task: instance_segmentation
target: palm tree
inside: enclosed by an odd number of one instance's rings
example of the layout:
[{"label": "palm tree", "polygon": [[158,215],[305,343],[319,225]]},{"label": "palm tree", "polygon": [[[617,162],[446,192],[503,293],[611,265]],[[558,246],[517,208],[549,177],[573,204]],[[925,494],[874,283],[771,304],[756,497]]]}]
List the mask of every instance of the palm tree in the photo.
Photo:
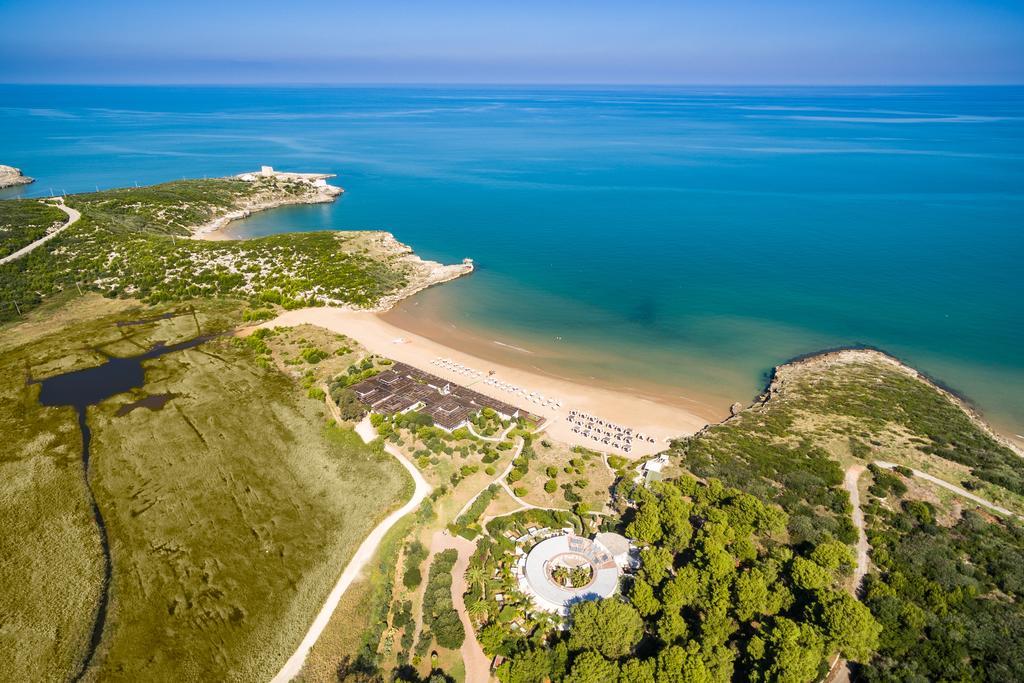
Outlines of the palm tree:
[{"label": "palm tree", "polygon": [[486,619],[489,611],[487,603],[484,599],[478,599],[466,606],[467,614],[478,622]]},{"label": "palm tree", "polygon": [[482,593],[484,581],[486,580],[486,573],[482,565],[475,564],[469,566],[466,573],[467,582],[472,586],[478,586]]}]

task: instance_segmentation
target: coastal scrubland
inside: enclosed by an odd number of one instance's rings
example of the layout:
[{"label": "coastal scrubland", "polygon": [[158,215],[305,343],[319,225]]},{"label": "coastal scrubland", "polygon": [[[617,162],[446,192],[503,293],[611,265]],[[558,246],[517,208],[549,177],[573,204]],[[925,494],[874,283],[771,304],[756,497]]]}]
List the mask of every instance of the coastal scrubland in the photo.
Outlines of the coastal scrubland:
[{"label": "coastal scrubland", "polygon": [[1000,681],[1024,680],[1024,525],[1012,519],[1001,520],[981,512],[968,510],[952,518],[938,504],[922,499],[912,489],[912,480],[901,474],[875,470],[868,477],[872,480],[866,512],[872,559],[878,570],[867,577],[863,599],[883,626],[877,653],[865,666],[861,676],[868,681],[949,680],[977,680]]},{"label": "coastal scrubland", "polygon": [[67,215],[59,209],[49,204],[33,200],[11,200],[9,201],[0,201],[0,258],[8,255],[42,237],[51,229],[67,221]]},{"label": "coastal scrubland", "polygon": [[[113,568],[106,628],[86,676],[90,678],[254,680],[272,676],[303,634],[350,555],[373,526],[408,495],[412,482],[393,458],[364,444],[354,433],[329,421],[322,398],[310,398],[301,373],[291,377],[265,362],[247,341],[221,336],[192,349],[146,361],[146,386],[87,409],[92,436],[91,481],[107,525]],[[18,654],[1,677],[14,680],[26,671],[49,672],[57,679],[71,676],[83,662],[103,582],[99,539],[85,502],[79,430],[72,409],[39,407],[37,385],[25,383],[26,372],[36,379],[102,363],[105,353],[128,356],[154,344],[231,329],[244,315],[239,302],[196,302],[185,311],[179,306],[140,307],[137,303],[89,296],[48,304],[23,322],[0,329],[0,359],[6,384],[0,414],[9,445],[0,467],[4,469],[2,586],[5,616],[4,649]],[[167,398],[155,408],[140,400],[153,395]]]},{"label": "coastal scrubland", "polygon": [[869,351],[848,351],[780,367],[763,401],[721,424],[712,426],[694,437],[677,441],[669,451],[673,461],[700,476],[715,477],[764,499],[776,501],[790,514],[790,533],[796,542],[813,542],[827,534],[851,543],[854,539],[848,496],[841,488],[844,464],[881,460],[933,468],[936,474],[960,472],[950,482],[969,489],[984,489],[996,500],[1024,510],[1018,495],[1024,478],[1020,457],[946,393],[912,371],[881,354]]},{"label": "coastal scrubland", "polygon": [[[291,203],[324,200],[312,185],[261,179],[249,182],[233,179],[181,180],[151,187],[110,190],[66,197],[67,205],[82,212],[81,220],[38,249],[21,258],[0,266],[0,320],[12,320],[58,292],[92,290],[108,296],[131,297],[150,303],[206,298],[233,298],[289,308],[329,304],[369,309],[409,287],[415,288],[437,277],[436,264],[424,263],[384,233],[350,232],[322,232],[287,234],[242,241],[205,241],[191,238],[211,223],[251,210]],[[0,217],[7,215],[20,224],[25,220],[13,214],[28,211],[29,202],[0,201]],[[15,242],[40,230],[26,222]],[[464,272],[441,275],[442,280]]]}]

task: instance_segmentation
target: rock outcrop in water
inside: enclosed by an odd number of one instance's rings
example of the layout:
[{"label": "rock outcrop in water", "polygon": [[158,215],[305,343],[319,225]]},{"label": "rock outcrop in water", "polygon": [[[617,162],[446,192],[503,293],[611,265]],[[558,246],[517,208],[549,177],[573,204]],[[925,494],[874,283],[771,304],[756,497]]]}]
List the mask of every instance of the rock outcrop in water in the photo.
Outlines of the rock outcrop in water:
[{"label": "rock outcrop in water", "polygon": [[35,181],[33,178],[23,175],[20,169],[10,166],[0,165],[0,189],[9,187],[29,184]]}]

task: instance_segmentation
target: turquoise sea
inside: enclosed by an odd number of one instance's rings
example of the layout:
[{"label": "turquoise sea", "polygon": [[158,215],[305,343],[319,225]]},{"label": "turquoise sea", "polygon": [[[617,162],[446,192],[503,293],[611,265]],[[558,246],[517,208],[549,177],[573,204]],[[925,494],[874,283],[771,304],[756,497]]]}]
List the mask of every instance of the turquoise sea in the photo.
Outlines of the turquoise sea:
[{"label": "turquoise sea", "polygon": [[524,87],[248,88],[0,86],[0,162],[20,167],[39,181],[20,192],[29,195],[159,182],[175,178],[232,174],[269,164],[282,169],[334,172],[347,193],[336,204],[293,208],[257,215],[239,227],[243,235],[328,228],[389,230],[424,256],[448,262],[472,256],[480,269],[472,277],[427,292],[411,304],[482,336],[533,351],[535,363],[551,371],[670,386],[721,408],[754,397],[771,366],[797,355],[839,345],[868,344],[889,351],[966,395],[1007,434],[1024,434],[1024,88],[528,88]]}]

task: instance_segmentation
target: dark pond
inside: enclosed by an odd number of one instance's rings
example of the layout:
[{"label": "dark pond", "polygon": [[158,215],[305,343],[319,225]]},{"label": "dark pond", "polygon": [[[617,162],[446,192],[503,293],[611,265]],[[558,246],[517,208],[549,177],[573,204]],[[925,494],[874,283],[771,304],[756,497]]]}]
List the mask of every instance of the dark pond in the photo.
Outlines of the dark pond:
[{"label": "dark pond", "polygon": [[[111,397],[143,386],[146,382],[143,362],[171,353],[195,347],[209,340],[212,336],[200,336],[191,340],[171,345],[158,344],[142,354],[125,358],[110,357],[99,366],[71,372],[37,381],[41,386],[39,401],[43,406],[70,406],[75,407],[82,436],[82,462],[88,500],[99,534],[104,558],[104,582],[94,621],[88,652],[80,669],[74,677],[75,681],[81,679],[91,663],[102,638],[109,599],[112,569],[107,529],[92,489],[89,464],[91,434],[87,421],[87,408]],[[160,408],[172,395],[163,394],[164,400],[158,404]]]}]

